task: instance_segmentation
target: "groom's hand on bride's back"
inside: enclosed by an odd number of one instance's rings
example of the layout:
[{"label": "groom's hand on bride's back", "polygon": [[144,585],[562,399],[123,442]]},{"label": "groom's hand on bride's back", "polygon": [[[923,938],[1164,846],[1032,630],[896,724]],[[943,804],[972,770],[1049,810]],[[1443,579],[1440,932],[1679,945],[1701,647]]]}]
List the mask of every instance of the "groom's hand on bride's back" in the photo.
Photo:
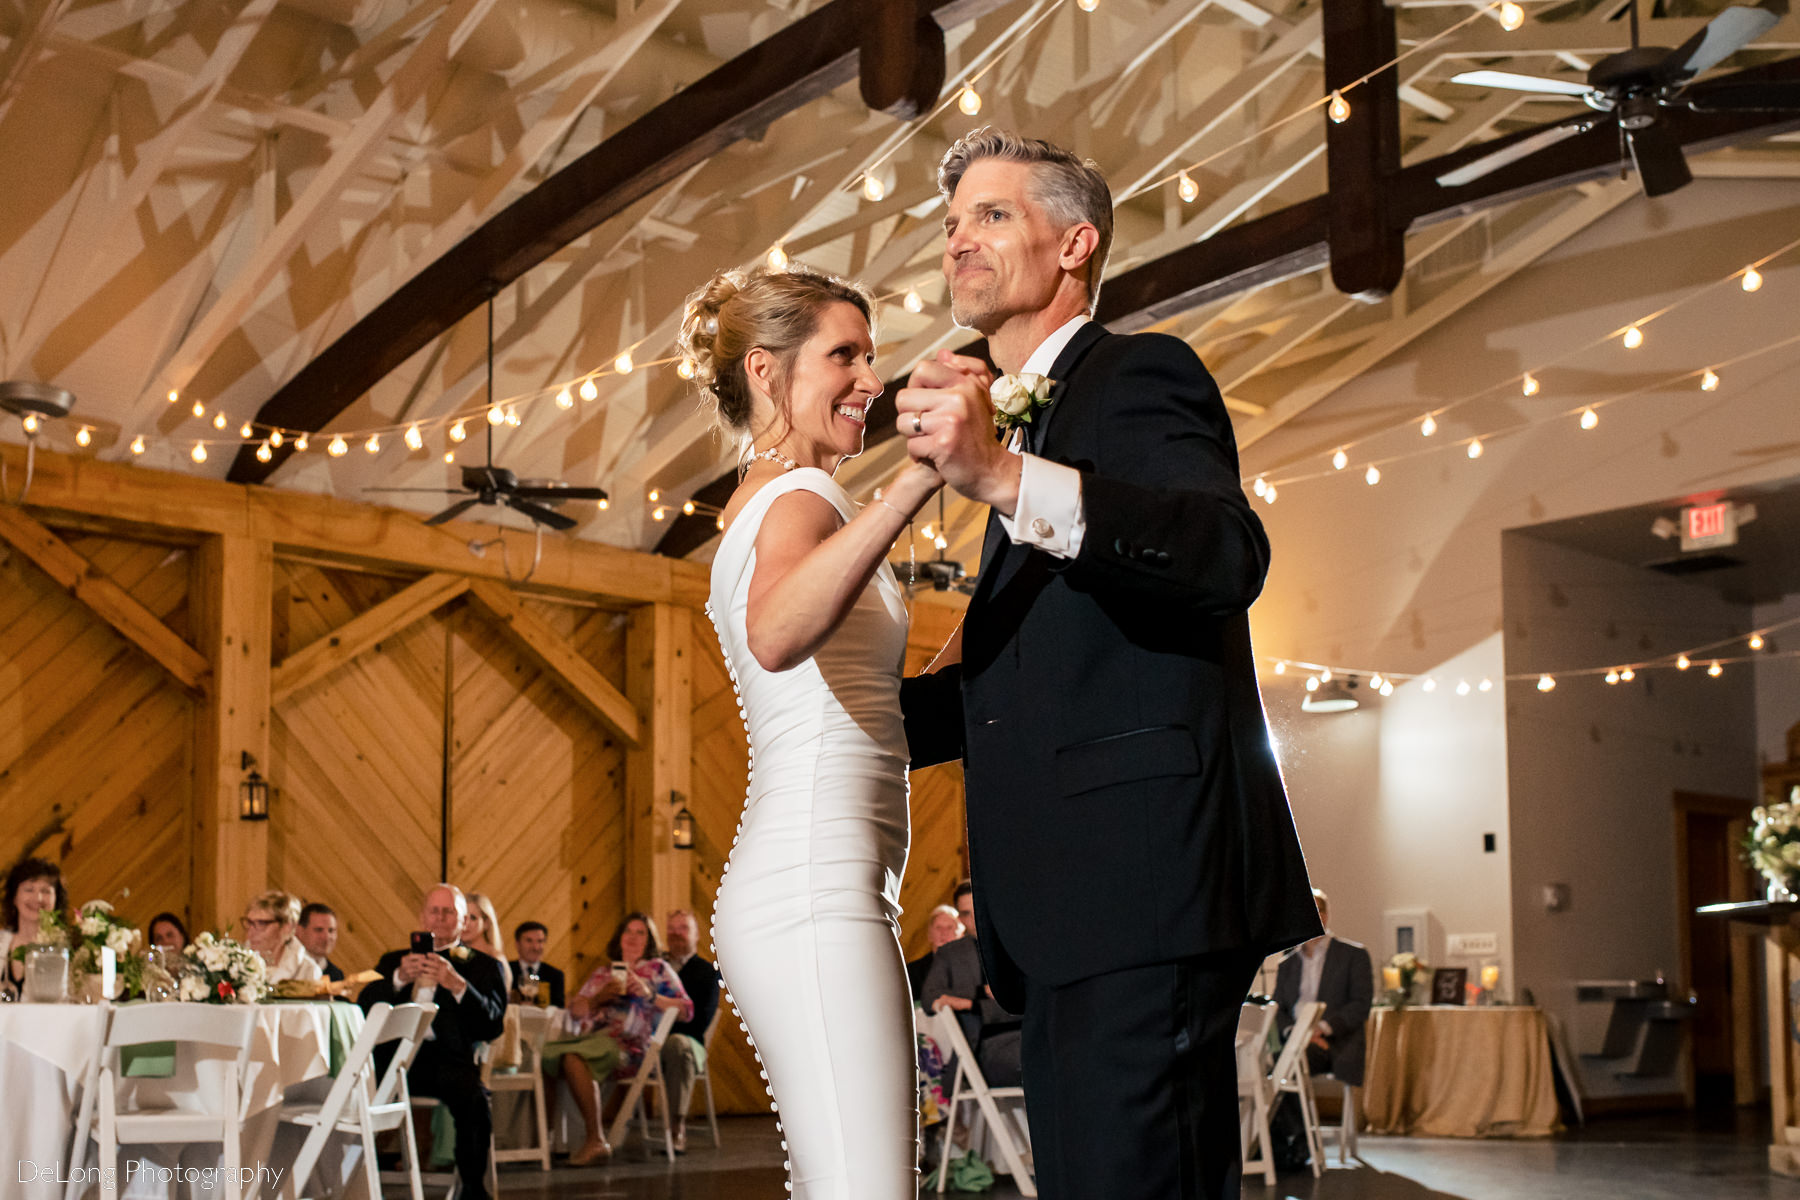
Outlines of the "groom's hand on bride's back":
[{"label": "groom's hand on bride's back", "polygon": [[1020,460],[996,440],[989,394],[992,373],[982,361],[946,351],[920,365],[896,397],[896,429],[905,439],[912,459],[933,464],[947,484],[974,500],[986,503],[1009,515],[1016,505]]}]

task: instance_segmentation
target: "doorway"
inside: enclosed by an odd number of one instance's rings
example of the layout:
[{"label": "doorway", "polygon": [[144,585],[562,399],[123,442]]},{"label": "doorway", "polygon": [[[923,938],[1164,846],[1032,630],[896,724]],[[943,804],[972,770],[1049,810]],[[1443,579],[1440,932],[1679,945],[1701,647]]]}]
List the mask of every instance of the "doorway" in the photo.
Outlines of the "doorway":
[{"label": "doorway", "polygon": [[1754,873],[1743,860],[1740,845],[1748,827],[1752,804],[1748,800],[1675,793],[1678,899],[1681,911],[1682,975],[1696,1000],[1691,1036],[1689,1092],[1697,1109],[1714,1111],[1757,1103],[1762,1093],[1759,1027],[1762,972],[1759,937],[1755,929],[1695,913],[1696,906],[1722,901],[1750,900],[1761,893]]}]

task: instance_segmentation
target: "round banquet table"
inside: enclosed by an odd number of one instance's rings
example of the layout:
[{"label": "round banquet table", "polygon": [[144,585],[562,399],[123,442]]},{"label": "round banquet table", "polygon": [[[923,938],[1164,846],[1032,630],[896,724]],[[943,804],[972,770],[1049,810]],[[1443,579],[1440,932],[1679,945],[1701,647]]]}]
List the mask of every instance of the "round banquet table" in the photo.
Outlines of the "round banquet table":
[{"label": "round banquet table", "polygon": [[[34,1163],[10,1172],[0,1193],[26,1200],[61,1200],[71,1161],[93,1164],[96,1153],[90,1144],[69,1154],[83,1082],[101,1048],[107,1006],[11,1004],[0,1006],[0,1083],[9,1099],[7,1119],[0,1122],[0,1163]],[[285,1169],[300,1145],[297,1137],[283,1136],[284,1147],[275,1146],[280,1104],[287,1097],[324,1090],[363,1026],[362,1011],[349,1003],[279,1002],[258,1006],[246,1068],[242,1138],[244,1165]],[[160,1182],[156,1168],[218,1167],[223,1157],[215,1146],[168,1147],[141,1145],[120,1148],[119,1195],[134,1200],[190,1196],[210,1200],[212,1193],[196,1185]],[[209,1099],[210,1081],[196,1079],[194,1069],[146,1046],[126,1060],[124,1089],[143,1102],[192,1108]],[[322,1164],[328,1169],[348,1169],[354,1162]],[[85,1194],[99,1195],[96,1185]]]},{"label": "round banquet table", "polygon": [[1362,1099],[1369,1130],[1374,1133],[1452,1137],[1527,1137],[1548,1135],[1560,1128],[1546,1021],[1541,1009],[1530,1007],[1411,1006],[1401,1009],[1373,1009],[1368,1030],[1367,1082]]}]

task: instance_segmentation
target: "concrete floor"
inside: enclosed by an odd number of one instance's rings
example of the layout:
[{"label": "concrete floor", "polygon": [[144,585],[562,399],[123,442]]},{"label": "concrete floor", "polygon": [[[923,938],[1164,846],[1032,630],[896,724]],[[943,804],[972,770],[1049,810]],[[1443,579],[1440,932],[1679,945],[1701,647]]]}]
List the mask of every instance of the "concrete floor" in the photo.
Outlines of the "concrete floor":
[{"label": "concrete floor", "polygon": [[[1307,1173],[1281,1176],[1272,1188],[1253,1178],[1243,1188],[1245,1200],[1703,1200],[1800,1199],[1800,1181],[1770,1176],[1766,1169],[1767,1111],[1748,1110],[1713,1118],[1682,1116],[1613,1118],[1549,1140],[1516,1142],[1363,1137],[1360,1147],[1364,1165],[1352,1168],[1330,1167],[1317,1182]],[[782,1200],[784,1176],[779,1141],[771,1118],[734,1118],[721,1121],[724,1146],[716,1149],[690,1134],[691,1151],[670,1168],[661,1156],[646,1162],[635,1143],[628,1145],[614,1166],[581,1170],[508,1167],[501,1175],[502,1196],[531,1200]],[[1020,1195],[1003,1180],[989,1195],[1000,1200]]]}]

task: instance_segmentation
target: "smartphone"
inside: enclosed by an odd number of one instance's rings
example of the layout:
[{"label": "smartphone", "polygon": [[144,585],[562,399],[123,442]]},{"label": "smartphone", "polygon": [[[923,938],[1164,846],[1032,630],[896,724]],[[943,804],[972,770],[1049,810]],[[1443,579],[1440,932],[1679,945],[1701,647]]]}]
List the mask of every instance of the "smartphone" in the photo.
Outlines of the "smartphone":
[{"label": "smartphone", "polygon": [[615,979],[619,985],[624,986],[627,981],[629,973],[627,964],[623,962],[612,962],[611,969]]},{"label": "smartphone", "polygon": [[431,954],[434,949],[434,937],[430,932],[422,931],[413,931],[410,936],[410,949],[413,954]]}]

